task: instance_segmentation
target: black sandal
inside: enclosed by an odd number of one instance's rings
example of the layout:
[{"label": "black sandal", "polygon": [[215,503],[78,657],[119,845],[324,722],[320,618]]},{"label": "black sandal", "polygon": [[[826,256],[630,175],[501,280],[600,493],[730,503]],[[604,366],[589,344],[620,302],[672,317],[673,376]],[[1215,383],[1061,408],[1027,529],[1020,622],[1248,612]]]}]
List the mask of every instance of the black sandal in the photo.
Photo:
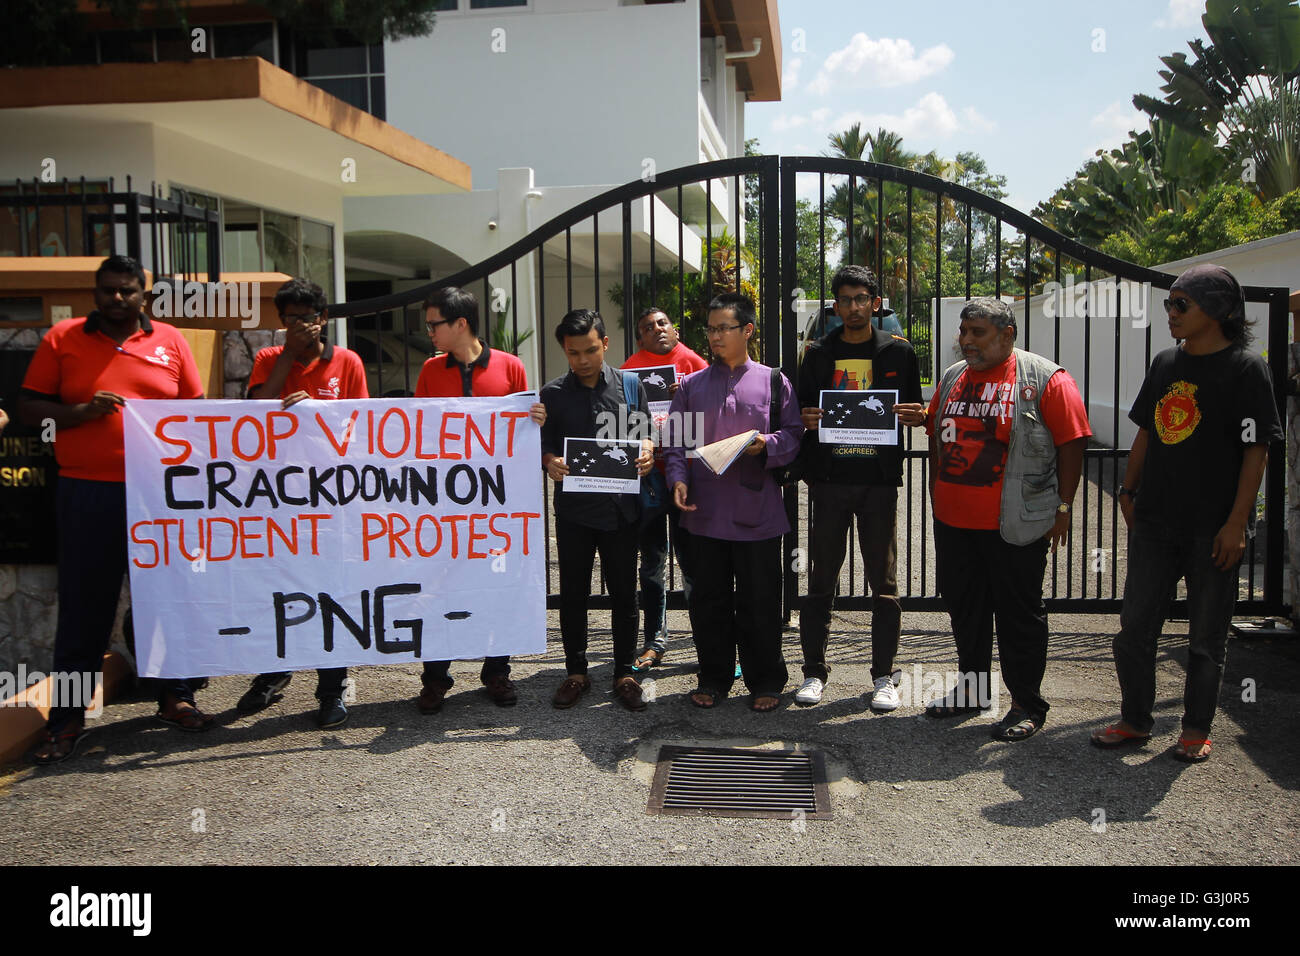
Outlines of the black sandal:
[{"label": "black sandal", "polygon": [[49,765],[61,762],[75,755],[77,748],[89,731],[83,726],[71,728],[56,733],[46,730],[41,745],[50,748],[49,752],[44,755],[34,753],[32,759],[38,765]]},{"label": "black sandal", "polygon": [[[990,708],[977,704],[958,703],[958,690],[954,689],[945,696],[934,701],[927,705],[924,712],[927,717],[936,718],[946,718],[979,712]],[[964,693],[961,698],[965,699]]]},{"label": "black sandal", "polygon": [[655,666],[662,663],[666,655],[666,651],[657,649],[652,647],[647,647],[641,653],[632,666],[634,672],[643,672],[648,671]]},{"label": "black sandal", "polygon": [[1005,742],[1014,742],[1027,739],[1035,734],[1044,724],[1044,718],[1034,716],[1027,711],[1018,707],[1013,707],[1008,713],[991,731],[991,735],[994,740]]}]

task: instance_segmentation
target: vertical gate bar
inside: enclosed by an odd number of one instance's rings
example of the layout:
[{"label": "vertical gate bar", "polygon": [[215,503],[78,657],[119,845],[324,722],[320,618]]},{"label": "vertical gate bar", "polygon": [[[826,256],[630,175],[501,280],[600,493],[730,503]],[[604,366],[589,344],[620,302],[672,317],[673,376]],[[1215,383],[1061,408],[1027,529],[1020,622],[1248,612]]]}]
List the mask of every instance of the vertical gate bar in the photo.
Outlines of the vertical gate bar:
[{"label": "vertical gate bar", "polygon": [[677,247],[678,271],[678,293],[679,297],[678,312],[678,321],[683,328],[686,322],[685,307],[684,266],[684,230],[683,187],[679,184],[676,188],[676,199],[678,240]]},{"label": "vertical gate bar", "polygon": [[[905,297],[905,335],[911,341],[913,334],[913,303],[912,290],[914,279],[914,260],[913,237],[914,228],[913,213],[913,186],[908,184],[906,194],[906,226],[907,230],[906,251],[907,255]],[[913,561],[912,554],[912,535],[908,532],[905,547],[905,562],[907,577],[910,584]],[[907,525],[910,530],[912,509],[911,498],[911,470],[909,461],[907,488],[908,493],[906,511]],[[936,207],[939,200],[936,194]],[[904,455],[907,447],[905,442]]]},{"label": "vertical gate bar", "polygon": [[633,338],[635,318],[635,302],[633,286],[632,251],[632,213],[631,200],[624,200],[622,207],[622,239],[623,315],[625,358],[633,354]]},{"label": "vertical gate bar", "polygon": [[973,211],[969,201],[966,205],[966,231],[965,254],[965,298],[968,302],[971,298],[972,284],[971,278],[972,258],[972,225]]},{"label": "vertical gate bar", "polygon": [[[1054,328],[1053,361],[1060,365],[1060,302],[1053,302]],[[1052,598],[1058,597],[1058,557],[1059,549],[1054,547],[1052,551]],[[1060,289],[1061,271],[1061,250],[1054,247],[1054,280],[1058,290]],[[1070,537],[1072,531],[1073,521],[1072,519],[1067,530],[1067,545],[1066,549],[1067,571],[1068,576]],[[1067,595],[1069,590],[1067,585]]]},{"label": "vertical gate bar", "polygon": [[546,300],[545,295],[545,252],[544,242],[538,246],[537,269],[537,284],[538,288],[537,307],[537,320],[535,326],[535,333],[537,341],[538,361],[538,376],[533,385],[538,389],[540,398],[540,387],[547,381],[545,356],[546,352],[545,343],[547,332],[545,317]]},{"label": "vertical gate bar", "polygon": [[517,281],[517,260],[511,262],[510,270],[511,278],[511,286],[512,344],[511,353],[518,355],[518,304]]},{"label": "vertical gate bar", "polygon": [[1113,369],[1113,409],[1112,416],[1113,424],[1111,458],[1112,466],[1111,499],[1111,546],[1110,551],[1111,563],[1111,599],[1117,598],[1117,562],[1119,507],[1119,500],[1115,492],[1120,480],[1119,471],[1119,420],[1121,361],[1121,315],[1123,311],[1121,304],[1119,279],[1117,275],[1116,288],[1115,347]]},{"label": "vertical gate bar", "polygon": [[70,204],[67,200],[70,196],[68,178],[63,177],[64,199],[62,205],[64,216],[64,249],[69,251],[72,247],[71,225],[70,218]]},{"label": "vertical gate bar", "polygon": [[819,172],[819,271],[820,281],[816,315],[819,320],[824,306],[826,287],[826,271],[825,267],[826,257],[825,212],[825,172]]},{"label": "vertical gate bar", "polygon": [[1001,295],[1002,246],[1002,221],[1000,216],[996,218],[995,241],[995,297],[1000,299]]},{"label": "vertical gate bar", "polygon": [[565,234],[566,278],[566,312],[573,310],[573,274],[572,251],[572,242],[571,227],[566,227]]},{"label": "vertical gate bar", "polygon": [[[935,239],[935,282],[930,324],[928,335],[935,370],[931,380],[936,388],[939,380],[937,344],[941,319],[942,287],[942,224],[944,208],[942,193],[936,193]],[[929,508],[927,490],[928,438],[924,444],[924,454],[921,460],[922,488],[922,500],[919,508],[921,525],[920,566],[921,596],[926,595],[927,546],[927,516]],[[916,458],[908,458],[908,477],[909,525],[910,529],[910,504],[912,496],[912,477]],[[907,429],[909,451],[914,451],[917,441],[913,437],[913,429]]]},{"label": "vertical gate bar", "polygon": [[592,216],[593,244],[593,286],[594,300],[590,306],[592,310],[599,312],[600,308],[600,284],[599,251],[600,238],[598,217],[599,219],[599,211]]},{"label": "vertical gate bar", "polygon": [[850,174],[849,178],[848,199],[848,215],[846,227],[846,263],[853,263],[854,241],[854,212],[856,185],[856,176]]},{"label": "vertical gate bar", "polygon": [[33,233],[35,240],[36,252],[39,257],[41,253],[41,190],[39,182],[37,178],[33,176],[33,198],[34,202],[33,223],[34,228]]},{"label": "vertical gate bar", "polygon": [[138,261],[140,260],[141,247],[140,242],[140,221],[139,196],[131,190],[131,177],[127,176],[127,235],[126,239],[127,247],[127,254]]},{"label": "vertical gate bar", "polygon": [[[1272,461],[1267,470],[1265,484],[1265,512],[1266,528],[1264,586],[1264,600],[1271,613],[1281,613],[1283,609],[1283,567],[1285,540],[1285,512],[1284,508],[1286,467],[1285,442],[1277,442],[1272,449]],[[1288,292],[1285,288],[1274,289],[1269,299],[1268,349],[1276,403],[1281,411],[1281,419],[1285,426],[1287,407],[1285,385],[1288,379]]]},{"label": "vertical gate bar", "polygon": [[884,178],[877,178],[877,202],[875,232],[876,254],[876,270],[877,280],[880,284],[883,292],[883,260],[884,252],[883,237],[885,228],[883,199],[884,187]]},{"label": "vertical gate bar", "polygon": [[29,257],[28,217],[26,205],[24,201],[24,189],[22,179],[16,177],[16,202],[15,211],[17,215],[19,226],[19,254],[23,257]]},{"label": "vertical gate bar", "polygon": [[1031,246],[1032,240],[1029,234],[1024,233],[1024,254],[1025,258],[1024,283],[1025,314],[1024,319],[1024,347],[1025,351],[1031,351],[1030,340],[1030,301],[1032,297],[1032,289]]},{"label": "vertical gate bar", "polygon": [[[781,317],[778,322],[784,367],[793,375],[796,365],[794,301],[787,293],[794,287],[796,258],[796,171],[792,160],[765,157],[759,193],[764,196],[766,257],[772,268],[772,274],[764,275],[761,292],[764,302],[764,315]],[[782,619],[788,623],[792,609],[799,599],[799,579],[794,567],[793,553],[799,542],[800,527],[797,513],[799,493],[797,488],[783,490],[783,499],[791,530],[783,539],[782,558],[783,562]],[[780,280],[775,274],[779,262]]]},{"label": "vertical gate bar", "polygon": [[741,279],[741,257],[742,250],[741,233],[742,224],[741,213],[741,192],[742,186],[740,174],[735,174],[733,188],[733,241],[735,256],[735,287],[737,292],[742,292]]},{"label": "vertical gate bar", "polygon": [[658,306],[657,290],[655,220],[656,195],[652,192],[648,194],[649,218],[649,236],[650,300],[648,306]]},{"label": "vertical gate bar", "polygon": [[[1090,390],[1091,356],[1091,264],[1085,262],[1084,333],[1084,402],[1086,414],[1091,415]],[[1083,504],[1081,546],[1080,556],[1081,560],[1081,575],[1082,597],[1087,598],[1087,565],[1086,560],[1088,517],[1088,491],[1086,483],[1086,466],[1084,470],[1085,483],[1083,489]]]},{"label": "vertical gate bar", "polygon": [[711,178],[705,180],[706,190],[706,211],[705,254],[704,261],[706,300],[711,300],[714,294],[712,287],[712,236],[711,213],[712,208],[711,193]]},{"label": "vertical gate bar", "polygon": [[107,222],[109,233],[109,255],[117,255],[117,200],[114,185],[115,177],[109,177],[109,191],[107,203]]}]

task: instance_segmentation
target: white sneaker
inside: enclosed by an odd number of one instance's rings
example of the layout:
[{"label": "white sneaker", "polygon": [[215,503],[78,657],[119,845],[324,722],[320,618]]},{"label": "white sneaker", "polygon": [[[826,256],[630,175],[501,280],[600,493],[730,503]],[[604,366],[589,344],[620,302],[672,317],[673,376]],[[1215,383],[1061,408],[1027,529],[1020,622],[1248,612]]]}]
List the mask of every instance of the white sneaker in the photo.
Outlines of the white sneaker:
[{"label": "white sneaker", "polygon": [[801,706],[810,706],[821,702],[825,685],[822,680],[815,678],[806,678],[794,696],[795,703]]},{"label": "white sneaker", "polygon": [[874,688],[870,703],[872,709],[883,711],[891,711],[898,708],[901,703],[897,690],[890,676],[885,676],[874,681]]}]

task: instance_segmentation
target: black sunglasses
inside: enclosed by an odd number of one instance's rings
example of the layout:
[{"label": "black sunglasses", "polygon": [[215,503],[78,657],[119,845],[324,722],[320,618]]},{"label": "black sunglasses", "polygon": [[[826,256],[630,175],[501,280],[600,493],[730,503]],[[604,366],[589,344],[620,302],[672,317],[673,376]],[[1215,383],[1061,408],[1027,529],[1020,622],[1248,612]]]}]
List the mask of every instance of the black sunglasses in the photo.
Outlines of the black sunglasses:
[{"label": "black sunglasses", "polygon": [[1179,314],[1186,314],[1191,305],[1191,300],[1186,298],[1175,299],[1171,298],[1167,298],[1162,301],[1166,312],[1175,311]]}]

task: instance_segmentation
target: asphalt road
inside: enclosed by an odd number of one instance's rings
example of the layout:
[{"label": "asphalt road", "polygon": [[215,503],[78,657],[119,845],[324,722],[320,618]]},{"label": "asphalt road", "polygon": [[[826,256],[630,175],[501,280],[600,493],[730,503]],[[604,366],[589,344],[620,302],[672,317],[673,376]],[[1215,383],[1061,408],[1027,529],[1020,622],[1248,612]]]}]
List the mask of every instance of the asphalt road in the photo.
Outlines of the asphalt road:
[{"label": "asphalt road", "polygon": [[[1211,761],[1188,767],[1168,755],[1177,735],[1186,654],[1184,625],[1170,624],[1159,651],[1156,737],[1143,749],[1107,753],[1088,746],[1087,734],[1117,714],[1117,691],[1109,649],[1114,617],[1056,615],[1044,694],[1053,706],[1044,731],[1028,741],[1003,745],[988,738],[993,715],[939,722],[922,716],[914,677],[953,671],[955,654],[943,615],[904,615],[904,708],[873,716],[862,695],[870,689],[867,614],[837,614],[830,652],[832,677],[822,705],[755,715],[739,691],[713,712],[691,707],[693,653],[686,638],[676,638],[645,713],[629,714],[610,699],[609,632],[593,632],[593,692],[571,711],[554,711],[548,699],[564,674],[554,611],[547,655],[515,663],[520,705],[498,710],[477,688],[477,664],[456,664],[457,683],[440,715],[423,717],[412,703],[419,686],[417,667],[356,669],[357,698],[346,726],[322,732],[312,723],[314,674],[297,675],[283,700],[261,714],[241,718],[233,709],[247,678],[217,678],[199,695],[202,706],[220,714],[219,726],[205,735],[184,734],[153,720],[154,705],[142,698],[108,707],[77,758],[51,769],[20,765],[0,770],[0,864],[600,863],[843,864],[896,863],[1273,864],[1299,861],[1300,767],[1294,716],[1300,706],[1300,643],[1282,637],[1231,641]],[[830,768],[833,819],[800,821],[650,816],[645,809],[659,744],[680,742],[820,749]],[[799,641],[791,632],[785,644],[793,691],[798,679]]]}]

